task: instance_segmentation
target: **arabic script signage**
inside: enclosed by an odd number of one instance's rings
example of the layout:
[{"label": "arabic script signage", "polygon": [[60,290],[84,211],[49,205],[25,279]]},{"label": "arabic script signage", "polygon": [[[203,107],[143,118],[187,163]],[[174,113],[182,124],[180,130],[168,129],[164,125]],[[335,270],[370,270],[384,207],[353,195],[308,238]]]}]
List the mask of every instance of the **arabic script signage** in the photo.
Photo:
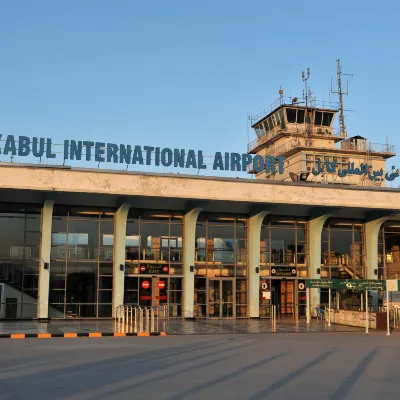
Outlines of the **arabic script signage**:
[{"label": "arabic script signage", "polygon": [[370,180],[375,181],[382,181],[385,179],[388,181],[392,181],[396,178],[400,176],[400,170],[395,170],[394,166],[392,167],[392,171],[384,174],[383,168],[377,171],[372,171],[368,164],[362,163],[359,167],[355,167],[355,163],[351,162],[347,163],[347,168],[338,168],[339,164],[335,161],[325,161],[325,167],[321,159],[316,161],[317,165],[312,170],[312,174],[315,176],[325,172],[328,173],[337,173],[338,176],[342,178],[346,177],[348,175],[366,175]]},{"label": "arabic script signage", "polygon": [[271,268],[271,276],[291,277],[295,277],[297,274],[296,268],[290,267],[275,267]]},{"label": "arabic script signage", "polygon": [[366,291],[366,290],[373,291],[386,291],[386,280],[366,280],[344,279],[316,279],[314,280],[310,279],[306,279],[305,284],[307,288],[315,288],[336,289],[340,290],[341,289],[355,290]]}]

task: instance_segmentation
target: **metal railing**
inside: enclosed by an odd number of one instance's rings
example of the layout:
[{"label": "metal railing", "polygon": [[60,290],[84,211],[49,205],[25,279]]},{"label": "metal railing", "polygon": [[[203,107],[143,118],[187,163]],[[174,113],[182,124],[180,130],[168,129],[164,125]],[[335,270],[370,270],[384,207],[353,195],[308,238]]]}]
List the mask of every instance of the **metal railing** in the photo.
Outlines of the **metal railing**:
[{"label": "metal railing", "polygon": [[139,248],[127,248],[125,254],[126,260],[133,261],[140,261],[138,260],[145,261],[147,260],[152,261],[158,261],[167,262],[169,261],[174,262],[178,262],[182,261],[183,257],[183,252],[182,248],[176,249],[171,248],[170,250],[161,248],[156,250],[152,249],[143,249],[139,250]]},{"label": "metal railing", "polygon": [[130,330],[137,333],[144,332],[159,332],[160,322],[159,321],[169,319],[168,312],[168,306],[164,305],[157,307],[139,307],[127,305],[121,305],[116,308],[115,322],[120,328]]},{"label": "metal railing", "polygon": [[[273,128],[276,130],[269,131],[266,135],[258,137],[249,142],[247,148],[249,152],[283,132],[288,135],[290,134],[303,135],[298,137],[297,136],[298,141],[294,143],[293,147],[313,147],[312,142],[313,137],[325,136],[335,138],[345,138],[345,135],[337,129],[330,127],[320,127],[311,126],[311,130],[310,134],[306,134],[304,124],[290,124],[293,126],[287,126],[285,130],[278,128]],[[324,146],[318,145],[317,148],[325,148]],[[268,153],[267,155],[272,155],[272,153]],[[330,147],[326,147],[327,149],[331,149]],[[280,154],[275,154],[276,156]],[[302,139],[302,142],[299,140]]]},{"label": "metal railing", "polygon": [[[280,97],[271,104],[255,115],[250,117],[250,120],[252,125],[270,113],[281,105],[284,105],[289,107],[294,106],[295,108],[297,104],[292,102],[292,98],[282,98]],[[334,110],[338,110],[339,104],[336,102],[320,100],[316,100],[312,103],[312,107],[315,108]]]}]

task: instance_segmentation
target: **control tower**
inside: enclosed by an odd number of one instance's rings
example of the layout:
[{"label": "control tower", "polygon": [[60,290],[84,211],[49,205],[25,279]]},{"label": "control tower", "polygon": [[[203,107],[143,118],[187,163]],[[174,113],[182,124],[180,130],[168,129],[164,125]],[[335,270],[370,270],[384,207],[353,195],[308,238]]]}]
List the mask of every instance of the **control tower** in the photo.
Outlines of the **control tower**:
[{"label": "control tower", "polygon": [[[257,138],[248,144],[248,153],[264,156],[281,156],[285,157],[283,174],[266,174],[265,171],[256,173],[251,167],[248,172],[255,174],[257,179],[300,181],[329,184],[375,186],[385,186],[385,180],[382,175],[386,173],[386,159],[395,156],[395,147],[388,144],[369,143],[366,138],[358,135],[348,138],[345,129],[342,96],[341,85],[340,76],[340,64],[338,59],[339,103],[319,102],[311,96],[311,91],[306,87],[306,94],[301,101],[297,98],[285,99],[282,90],[279,91],[280,97],[276,102],[256,116],[251,119],[251,124]],[[337,114],[339,114],[340,127],[334,127]]]}]

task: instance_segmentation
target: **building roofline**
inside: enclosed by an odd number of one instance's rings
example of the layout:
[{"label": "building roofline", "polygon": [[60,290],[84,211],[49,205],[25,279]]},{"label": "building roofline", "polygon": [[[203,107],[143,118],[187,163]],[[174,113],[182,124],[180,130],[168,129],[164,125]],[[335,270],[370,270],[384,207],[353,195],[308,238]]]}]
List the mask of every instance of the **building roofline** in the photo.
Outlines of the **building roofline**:
[{"label": "building roofline", "polygon": [[400,192],[400,188],[394,188],[367,186],[350,186],[338,184],[328,184],[305,182],[297,182],[260,179],[235,178],[225,177],[190,175],[191,174],[143,172],[137,171],[125,171],[109,169],[84,168],[58,165],[38,164],[30,164],[8,163],[0,162],[0,168],[14,168],[16,167],[20,168],[37,169],[64,170],[74,172],[95,173],[102,174],[125,175],[144,176],[164,178],[186,179],[211,181],[228,182],[235,183],[233,182],[250,183],[256,185],[288,186],[301,187],[310,187],[332,189],[354,190],[358,190],[378,192]]}]

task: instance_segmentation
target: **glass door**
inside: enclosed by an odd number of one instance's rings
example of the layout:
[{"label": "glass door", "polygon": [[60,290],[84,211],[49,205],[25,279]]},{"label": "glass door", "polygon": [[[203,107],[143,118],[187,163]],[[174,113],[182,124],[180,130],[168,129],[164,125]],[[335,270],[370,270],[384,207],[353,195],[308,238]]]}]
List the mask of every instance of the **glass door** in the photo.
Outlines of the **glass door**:
[{"label": "glass door", "polygon": [[210,279],[208,282],[208,317],[211,318],[225,319],[234,318],[234,312],[235,308],[234,299],[234,281],[231,279]]},{"label": "glass door", "polygon": [[208,317],[211,318],[221,318],[221,312],[220,308],[221,302],[221,281],[219,280],[209,280],[208,293]]},{"label": "glass door", "polygon": [[221,306],[222,318],[233,318],[234,303],[233,299],[234,299],[233,293],[234,295],[233,284],[233,280],[222,280],[221,283],[222,283],[221,290]]}]

